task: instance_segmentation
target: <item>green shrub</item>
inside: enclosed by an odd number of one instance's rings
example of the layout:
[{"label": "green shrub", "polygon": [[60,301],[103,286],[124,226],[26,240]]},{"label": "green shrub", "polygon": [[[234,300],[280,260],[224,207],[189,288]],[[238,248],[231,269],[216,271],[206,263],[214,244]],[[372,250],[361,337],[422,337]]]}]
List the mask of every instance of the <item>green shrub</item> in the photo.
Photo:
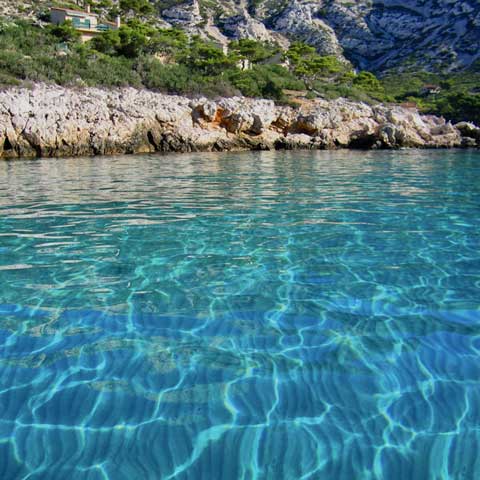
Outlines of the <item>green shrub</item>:
[{"label": "green shrub", "polygon": [[184,55],[179,58],[180,62],[185,64],[195,71],[203,75],[207,76],[220,75],[224,70],[234,66],[235,62],[232,58],[226,56],[221,49],[213,44],[207,43],[198,37],[193,37],[189,46]]},{"label": "green shrub", "polygon": [[305,83],[296,77],[284,67],[277,65],[258,65],[249,70],[244,71],[232,70],[228,73],[228,77],[233,86],[239,89],[244,96],[261,97],[282,100],[284,99],[283,89],[300,90],[305,89]]},{"label": "green shrub", "polygon": [[280,48],[277,45],[266,42],[262,42],[250,39],[240,39],[240,40],[231,42],[229,45],[229,53],[239,59],[247,59],[254,63],[259,63],[268,59],[281,52]]},{"label": "green shrub", "polygon": [[50,32],[61,41],[66,42],[75,42],[80,39],[80,35],[79,31],[74,28],[71,21],[67,21],[60,25],[50,26]]},{"label": "green shrub", "polygon": [[321,56],[316,52],[315,48],[302,42],[293,42],[288,50],[284,55],[290,62],[296,75],[305,78],[317,78],[323,76],[329,76],[346,71],[349,67],[343,64],[335,56]]},{"label": "green shrub", "polygon": [[122,12],[128,13],[132,13],[146,15],[151,14],[155,11],[152,5],[148,0],[120,0],[119,5]]},{"label": "green shrub", "polygon": [[164,65],[154,58],[145,57],[140,59],[136,67],[144,86],[150,89],[160,90],[166,92],[180,94],[189,92],[193,89],[191,73],[189,69],[183,65]]},{"label": "green shrub", "polygon": [[146,49],[148,53],[159,53],[170,56],[173,58],[179,58],[183,56],[188,48],[189,41],[187,36],[183,30],[175,28],[169,29],[158,29],[151,35]]},{"label": "green shrub", "polygon": [[455,122],[466,121],[472,121],[479,125],[480,125],[480,94],[470,94],[463,92],[456,92],[458,93],[449,94],[436,100],[433,105],[426,108],[431,112],[441,115]]}]

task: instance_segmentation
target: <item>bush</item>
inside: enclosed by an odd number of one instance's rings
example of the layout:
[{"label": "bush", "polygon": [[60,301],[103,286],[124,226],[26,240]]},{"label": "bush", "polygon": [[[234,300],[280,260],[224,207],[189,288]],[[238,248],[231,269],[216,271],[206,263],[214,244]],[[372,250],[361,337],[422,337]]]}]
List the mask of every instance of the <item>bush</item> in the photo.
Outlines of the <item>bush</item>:
[{"label": "bush", "polygon": [[375,75],[367,71],[363,71],[353,78],[353,84],[363,89],[363,90],[370,91],[374,92],[383,91],[383,87],[380,82],[375,76]]},{"label": "bush", "polygon": [[294,72],[299,76],[305,78],[317,78],[323,76],[328,76],[346,71],[349,67],[343,64],[334,56],[321,56],[316,52],[315,48],[302,42],[293,42],[285,55],[293,67]]},{"label": "bush", "polygon": [[205,76],[209,76],[220,75],[224,70],[234,66],[235,60],[225,55],[221,49],[214,45],[203,41],[199,37],[194,37],[191,41],[189,46],[184,55],[179,58],[180,62],[185,64],[195,71]]},{"label": "bush", "polygon": [[134,70],[132,61],[121,57],[111,57],[107,55],[91,55],[77,57],[78,61],[74,70],[75,74],[75,78],[80,78],[89,86],[103,86],[114,87],[127,86],[142,87],[142,80],[138,72]]},{"label": "bush", "polygon": [[56,37],[60,40],[64,42],[74,42],[80,40],[80,33],[73,26],[72,21],[68,21],[62,24],[50,27],[50,32]]},{"label": "bush", "polygon": [[16,86],[20,85],[20,81],[18,79],[11,75],[0,71],[0,86]]},{"label": "bush", "polygon": [[187,36],[184,31],[176,28],[169,29],[159,29],[154,32],[150,38],[147,48],[147,53],[161,53],[176,59],[181,57],[187,50],[189,41]]},{"label": "bush", "polygon": [[144,86],[150,89],[160,90],[165,92],[179,94],[191,92],[194,87],[190,70],[185,65],[164,65],[156,59],[145,57],[138,61],[137,70]]},{"label": "bush", "polygon": [[117,30],[109,30],[93,38],[91,42],[91,47],[102,53],[109,55],[120,55],[129,58],[135,58],[144,53],[149,43],[148,30],[142,28],[135,24],[131,25],[126,25]]},{"label": "bush", "polygon": [[266,42],[262,42],[250,39],[240,39],[240,40],[231,42],[229,46],[229,51],[238,59],[247,59],[254,63],[259,63],[268,59],[281,52],[280,48],[276,45]]},{"label": "bush", "polygon": [[258,65],[249,70],[245,71],[233,70],[228,73],[228,77],[233,86],[239,89],[243,95],[253,97],[261,97],[279,100],[284,100],[283,89],[300,90],[305,89],[305,83],[297,78],[284,67],[277,65]]},{"label": "bush", "polygon": [[480,94],[470,94],[463,92],[457,92],[440,98],[434,102],[434,105],[428,108],[431,112],[441,115],[455,122],[466,121],[472,121],[478,125],[480,125]]},{"label": "bush", "polygon": [[120,0],[119,5],[120,9],[125,13],[130,13],[146,15],[153,13],[154,9],[150,2],[147,0]]}]

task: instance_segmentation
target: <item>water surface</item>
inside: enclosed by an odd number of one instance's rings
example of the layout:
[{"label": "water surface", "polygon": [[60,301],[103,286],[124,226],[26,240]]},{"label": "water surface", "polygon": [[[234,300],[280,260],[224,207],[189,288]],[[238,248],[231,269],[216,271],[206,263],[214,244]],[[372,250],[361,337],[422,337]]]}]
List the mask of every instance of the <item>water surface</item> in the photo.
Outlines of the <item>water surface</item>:
[{"label": "water surface", "polygon": [[264,479],[480,479],[480,152],[397,152],[335,152],[208,154],[0,162],[0,476],[1,480]]}]

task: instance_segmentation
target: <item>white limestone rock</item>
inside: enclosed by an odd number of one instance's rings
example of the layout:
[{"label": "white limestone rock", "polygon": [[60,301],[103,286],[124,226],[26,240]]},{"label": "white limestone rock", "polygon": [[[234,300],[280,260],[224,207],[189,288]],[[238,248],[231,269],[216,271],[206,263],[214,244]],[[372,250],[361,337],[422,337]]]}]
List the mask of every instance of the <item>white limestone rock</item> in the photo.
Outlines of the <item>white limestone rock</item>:
[{"label": "white limestone rock", "polygon": [[205,98],[196,100],[130,88],[112,89],[87,88],[74,89],[38,84],[31,89],[11,88],[0,92],[0,157],[65,156],[172,151],[291,148],[342,148],[456,147],[471,146],[480,136],[478,128],[470,124],[452,125],[439,117],[422,115],[418,111],[397,106],[372,106],[343,99],[331,101],[319,99],[308,102],[298,110],[288,107],[275,105],[274,101],[240,97],[224,98],[213,101]]}]

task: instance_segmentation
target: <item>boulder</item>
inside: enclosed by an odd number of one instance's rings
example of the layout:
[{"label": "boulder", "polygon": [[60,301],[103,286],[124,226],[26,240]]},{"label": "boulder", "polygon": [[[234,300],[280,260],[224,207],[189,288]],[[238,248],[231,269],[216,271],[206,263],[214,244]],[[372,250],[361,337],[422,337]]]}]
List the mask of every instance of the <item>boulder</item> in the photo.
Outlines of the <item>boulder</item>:
[{"label": "boulder", "polygon": [[[480,146],[480,128],[474,124],[469,122],[460,122],[455,125],[455,127],[460,133],[464,139],[473,139],[476,143],[476,144]],[[466,142],[471,144],[473,142]]]}]

